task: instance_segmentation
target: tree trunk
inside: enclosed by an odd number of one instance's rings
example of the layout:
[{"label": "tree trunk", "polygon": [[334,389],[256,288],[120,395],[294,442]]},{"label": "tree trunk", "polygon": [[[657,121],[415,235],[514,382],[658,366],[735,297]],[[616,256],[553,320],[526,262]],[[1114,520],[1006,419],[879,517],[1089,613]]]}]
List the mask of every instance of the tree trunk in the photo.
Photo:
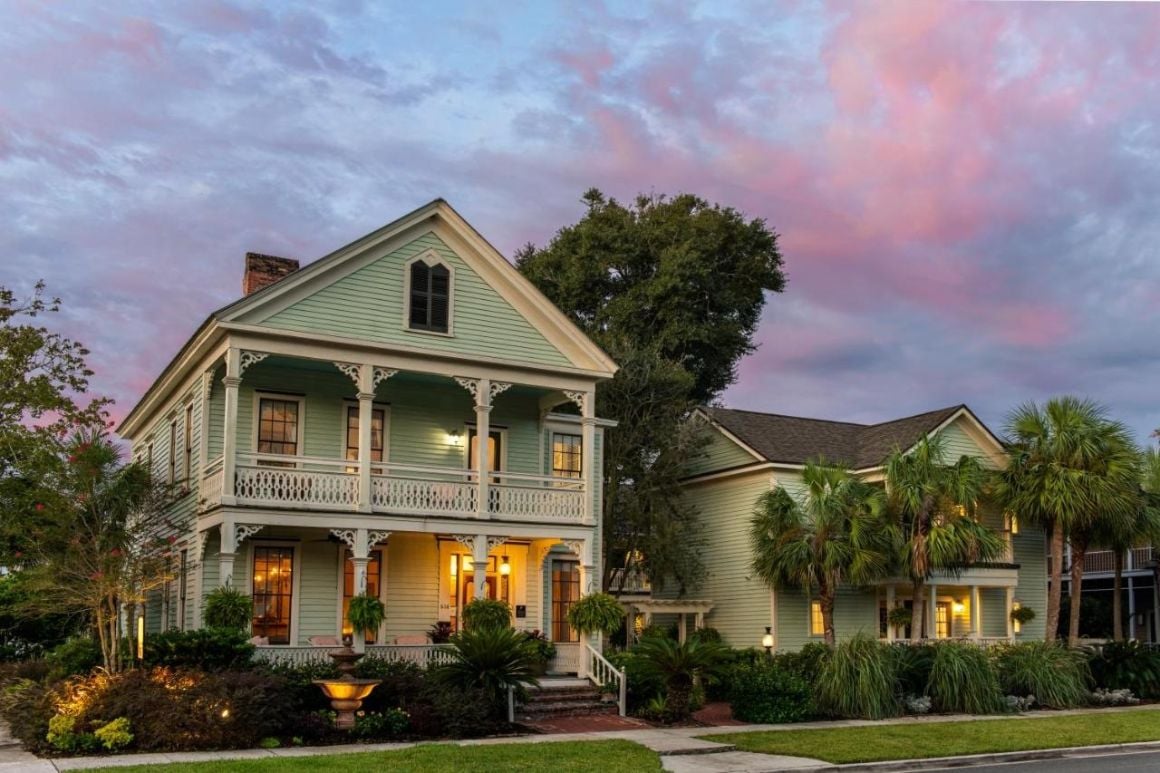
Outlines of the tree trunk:
[{"label": "tree trunk", "polygon": [[1064,550],[1064,536],[1062,528],[1056,523],[1050,528],[1050,547],[1051,567],[1045,624],[1045,641],[1052,642],[1056,640],[1059,623],[1061,604],[1062,566]]},{"label": "tree trunk", "polygon": [[693,680],[685,674],[672,676],[667,683],[666,708],[670,722],[677,722],[682,721],[688,717]]},{"label": "tree trunk", "polygon": [[1082,581],[1084,565],[1086,560],[1087,538],[1078,537],[1071,540],[1072,552],[1072,563],[1070,569],[1070,608],[1068,642],[1069,647],[1079,647],[1080,625],[1080,613],[1082,594]]},{"label": "tree trunk", "polygon": [[924,580],[917,580],[913,583],[911,627],[911,641],[917,643],[923,638],[926,618],[925,584]]},{"label": "tree trunk", "polygon": [[823,625],[824,640],[826,645],[833,649],[836,640],[833,615],[834,607],[834,592],[831,588],[830,590],[824,590],[820,595],[819,602],[821,610]]},{"label": "tree trunk", "polygon": [[1116,550],[1115,557],[1113,591],[1113,639],[1117,642],[1124,641],[1122,615],[1122,579],[1124,560],[1124,551]]}]

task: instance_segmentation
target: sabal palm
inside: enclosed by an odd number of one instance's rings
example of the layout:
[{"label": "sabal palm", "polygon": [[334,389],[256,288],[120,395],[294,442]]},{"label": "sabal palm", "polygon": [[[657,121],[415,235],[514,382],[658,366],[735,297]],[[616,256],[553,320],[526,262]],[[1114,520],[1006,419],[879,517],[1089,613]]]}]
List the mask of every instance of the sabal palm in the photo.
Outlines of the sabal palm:
[{"label": "sabal palm", "polygon": [[1078,635],[1078,611],[1086,543],[1097,520],[1119,514],[1135,506],[1132,495],[1137,480],[1135,453],[1124,426],[1108,420],[1103,408],[1090,400],[1067,396],[1049,400],[1042,406],[1032,402],[1016,408],[1007,418],[1005,429],[1010,439],[1008,466],[998,474],[997,494],[1007,509],[1042,525],[1050,535],[1051,571],[1046,620],[1046,636],[1049,641],[1056,639],[1061,609],[1063,547],[1069,534],[1073,537],[1072,639]]},{"label": "sabal palm", "polygon": [[837,590],[843,582],[862,585],[886,575],[889,570],[891,541],[889,525],[882,517],[882,496],[880,490],[861,481],[843,469],[820,461],[808,464],[802,474],[803,490],[796,498],[781,486],[763,495],[752,522],[753,571],[772,589],[795,588],[816,594],[821,608],[825,641],[832,646],[835,640],[833,613]]},{"label": "sabal palm", "polygon": [[977,504],[983,495],[989,475],[976,458],[965,455],[950,464],[942,435],[936,435],[922,440],[908,451],[896,449],[886,461],[885,471],[889,510],[897,520],[899,563],[912,582],[912,640],[920,640],[925,616],[925,589],[927,582],[936,570],[956,572],[974,563],[995,560],[1002,555],[1005,545],[1000,536],[977,520]]}]

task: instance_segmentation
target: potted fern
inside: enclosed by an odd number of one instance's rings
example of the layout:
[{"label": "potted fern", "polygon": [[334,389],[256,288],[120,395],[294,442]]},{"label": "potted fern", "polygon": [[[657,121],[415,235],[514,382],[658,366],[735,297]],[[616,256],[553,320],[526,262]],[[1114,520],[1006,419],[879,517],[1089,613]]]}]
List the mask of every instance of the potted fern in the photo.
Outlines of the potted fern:
[{"label": "potted fern", "polygon": [[1032,607],[1020,606],[1012,609],[1010,613],[1010,618],[1012,622],[1021,626],[1031,621],[1036,617],[1036,612]]},{"label": "potted fern", "polygon": [[380,599],[367,593],[352,597],[349,603],[347,613],[347,620],[356,634],[357,645],[360,651],[365,640],[365,633],[369,631],[377,631],[385,619],[385,606]]},{"label": "potted fern", "polygon": [[619,628],[625,617],[625,610],[616,598],[606,593],[595,593],[583,597],[570,605],[567,615],[568,624],[582,635],[601,634],[611,634]]}]

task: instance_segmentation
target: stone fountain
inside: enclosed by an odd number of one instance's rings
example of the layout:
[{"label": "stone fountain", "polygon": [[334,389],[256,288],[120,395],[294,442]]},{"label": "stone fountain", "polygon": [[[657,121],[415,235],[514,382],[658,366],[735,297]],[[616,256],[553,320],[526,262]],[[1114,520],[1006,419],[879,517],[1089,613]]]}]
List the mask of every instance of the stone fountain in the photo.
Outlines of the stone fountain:
[{"label": "stone fountain", "polygon": [[344,647],[329,651],[328,655],[334,660],[340,673],[339,678],[331,679],[313,680],[330,700],[332,708],[337,712],[336,727],[341,730],[350,730],[354,727],[355,713],[361,706],[364,699],[372,693],[381,680],[354,678],[353,673],[356,663],[364,654],[354,651],[344,636]]}]

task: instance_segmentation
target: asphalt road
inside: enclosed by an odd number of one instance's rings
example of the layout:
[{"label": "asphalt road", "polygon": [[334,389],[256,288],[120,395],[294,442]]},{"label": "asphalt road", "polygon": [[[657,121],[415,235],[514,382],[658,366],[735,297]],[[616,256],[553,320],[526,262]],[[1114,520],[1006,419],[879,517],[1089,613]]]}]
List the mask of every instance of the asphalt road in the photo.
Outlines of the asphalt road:
[{"label": "asphalt road", "polygon": [[975,773],[1125,773],[1138,771],[1145,772],[1155,771],[1160,773],[1160,750],[1134,753],[1116,753],[1087,756],[1074,756],[1052,759],[991,765],[939,769]]}]

